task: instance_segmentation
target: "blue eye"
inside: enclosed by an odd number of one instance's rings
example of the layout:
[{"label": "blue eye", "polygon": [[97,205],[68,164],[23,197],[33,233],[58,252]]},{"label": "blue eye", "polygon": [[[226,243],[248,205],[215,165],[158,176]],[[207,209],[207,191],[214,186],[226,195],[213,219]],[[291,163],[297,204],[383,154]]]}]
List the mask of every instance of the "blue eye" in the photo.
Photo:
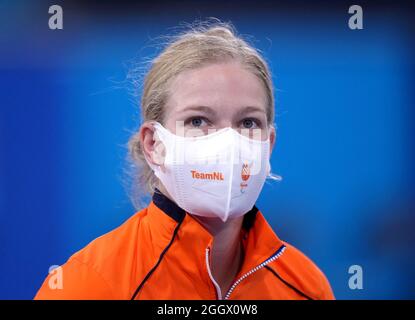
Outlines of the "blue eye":
[{"label": "blue eye", "polygon": [[255,122],[251,119],[244,119],[242,123],[244,128],[249,129],[253,128],[253,127],[255,124]]},{"label": "blue eye", "polygon": [[191,122],[192,126],[196,127],[200,127],[202,125],[203,121],[201,118],[194,118],[190,120],[192,121]]}]

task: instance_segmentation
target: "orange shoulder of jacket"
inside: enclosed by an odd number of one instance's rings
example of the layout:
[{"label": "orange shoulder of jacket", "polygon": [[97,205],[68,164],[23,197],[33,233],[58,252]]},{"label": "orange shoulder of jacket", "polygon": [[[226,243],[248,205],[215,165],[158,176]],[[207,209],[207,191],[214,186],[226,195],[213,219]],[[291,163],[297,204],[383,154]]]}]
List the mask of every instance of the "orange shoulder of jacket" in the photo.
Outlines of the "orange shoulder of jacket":
[{"label": "orange shoulder of jacket", "polygon": [[335,299],[332,289],[329,282],[324,274],[317,266],[314,262],[298,249],[288,243],[284,242],[286,249],[280,259],[276,260],[275,263],[272,263],[272,267],[285,281],[311,298],[315,300],[330,300]]},{"label": "orange shoulder of jacket", "polygon": [[[71,256],[60,268],[56,269],[49,274],[36,294],[35,299],[57,300],[88,299],[116,299],[120,298],[118,289],[116,294],[114,288],[116,284],[119,289],[119,285],[125,282],[129,282],[129,277],[133,266],[131,262],[134,258],[131,256],[135,246],[137,245],[136,237],[139,227],[139,219],[146,214],[148,210],[144,209],[131,217],[120,226],[109,232],[95,239],[82,249]],[[120,265],[129,266],[126,268],[119,268]],[[62,277],[59,281],[57,277]]]}]

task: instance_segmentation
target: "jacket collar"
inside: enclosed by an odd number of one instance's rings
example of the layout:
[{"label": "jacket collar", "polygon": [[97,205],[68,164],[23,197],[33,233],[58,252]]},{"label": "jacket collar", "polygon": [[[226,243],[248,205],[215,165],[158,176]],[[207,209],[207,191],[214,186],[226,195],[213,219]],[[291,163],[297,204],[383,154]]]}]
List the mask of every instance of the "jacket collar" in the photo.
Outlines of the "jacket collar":
[{"label": "jacket collar", "polygon": [[[177,222],[181,221],[185,218],[186,214],[185,210],[181,208],[174,202],[167,197],[160,191],[156,188],[152,198],[152,202],[161,210],[167,215],[171,218]],[[249,231],[253,224],[258,213],[258,210],[255,205],[250,211],[245,214],[242,226],[244,230]]]},{"label": "jacket collar", "polygon": [[[166,196],[156,189],[151,202],[148,208],[149,227],[153,236],[153,244],[162,247],[171,239],[174,230],[178,223],[181,223],[177,234],[176,245],[170,249],[178,254],[169,255],[172,263],[176,263],[187,272],[198,273],[199,276],[204,277],[210,284],[210,280],[206,268],[205,252],[207,247],[211,247],[213,242],[213,236],[190,214],[189,214]],[[254,206],[250,211],[245,213],[241,233],[241,237],[244,250],[244,260],[240,271],[237,278],[260,264],[275,254],[281,247],[283,243],[277,236],[269,225],[260,211]]]}]

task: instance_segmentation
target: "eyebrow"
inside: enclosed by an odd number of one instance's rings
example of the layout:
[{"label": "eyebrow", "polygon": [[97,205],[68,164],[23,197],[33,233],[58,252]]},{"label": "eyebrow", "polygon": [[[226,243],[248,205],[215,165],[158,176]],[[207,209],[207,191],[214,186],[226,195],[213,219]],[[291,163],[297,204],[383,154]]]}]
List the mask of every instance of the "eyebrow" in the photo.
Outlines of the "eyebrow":
[{"label": "eyebrow", "polygon": [[[203,112],[207,114],[215,114],[215,112],[211,107],[205,106],[189,106],[184,108],[179,112],[194,111],[199,111]],[[246,106],[245,108],[244,106],[240,112],[240,113],[244,114],[252,112],[257,112],[266,113],[266,112],[263,108],[255,106]]]},{"label": "eyebrow", "polygon": [[179,112],[196,111],[200,111],[209,114],[213,114],[216,112],[213,109],[207,106],[187,106],[189,107],[185,107]]},{"label": "eyebrow", "polygon": [[265,111],[264,108],[259,107],[255,106],[248,106],[246,107],[245,107],[239,112],[243,114],[247,113],[256,112],[266,113],[266,109]]}]

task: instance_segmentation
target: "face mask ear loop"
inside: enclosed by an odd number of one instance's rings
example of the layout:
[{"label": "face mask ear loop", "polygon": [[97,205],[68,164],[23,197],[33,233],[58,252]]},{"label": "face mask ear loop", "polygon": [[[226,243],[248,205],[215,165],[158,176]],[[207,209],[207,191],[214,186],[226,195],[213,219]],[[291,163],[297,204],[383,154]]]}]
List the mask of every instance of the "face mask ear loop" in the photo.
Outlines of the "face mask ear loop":
[{"label": "face mask ear loop", "polygon": [[271,165],[269,162],[268,166],[268,170],[269,168],[266,178],[274,181],[282,181],[282,176],[272,173],[271,169]]}]

